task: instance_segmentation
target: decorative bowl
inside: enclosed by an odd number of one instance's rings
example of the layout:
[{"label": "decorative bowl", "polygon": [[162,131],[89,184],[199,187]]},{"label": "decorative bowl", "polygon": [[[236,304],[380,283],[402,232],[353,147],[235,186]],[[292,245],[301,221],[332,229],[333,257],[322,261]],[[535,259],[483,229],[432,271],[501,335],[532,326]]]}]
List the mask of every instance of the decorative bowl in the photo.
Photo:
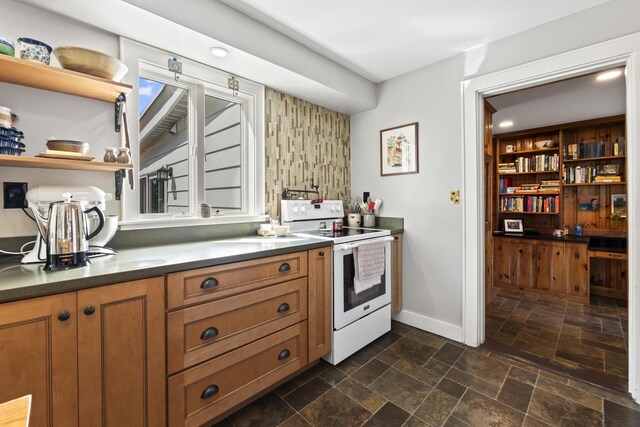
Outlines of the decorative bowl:
[{"label": "decorative bowl", "polygon": [[19,156],[26,150],[23,148],[18,148],[0,147],[0,154],[5,155]]},{"label": "decorative bowl", "polygon": [[65,46],[61,46],[54,49],[54,54],[60,63],[62,68],[91,75],[98,77],[112,80],[117,82],[121,81],[129,69],[123,62],[118,59],[97,51],[79,47]]},{"label": "decorative bowl", "polygon": [[50,55],[53,49],[48,45],[38,40],[22,37],[17,39],[20,44],[20,58],[40,62],[49,65],[50,61]]},{"label": "decorative bowl", "polygon": [[535,142],[536,149],[551,148],[555,146],[556,142],[552,140],[546,140],[542,141],[539,141]]},{"label": "decorative bowl", "polygon": [[5,44],[0,43],[0,54],[11,56],[15,56],[15,51],[13,47],[8,46]]},{"label": "decorative bowl", "polygon": [[51,150],[79,153],[85,156],[88,152],[90,147],[89,143],[79,141],[65,140],[52,138],[48,139],[46,144],[47,148]]},{"label": "decorative bowl", "polygon": [[13,139],[2,137],[0,137],[0,147],[5,148],[21,149],[25,148],[25,144],[21,142],[13,140]]},{"label": "decorative bowl", "polygon": [[11,49],[15,50],[15,47],[13,41],[5,37],[1,36],[0,37],[0,44],[4,45],[11,48]]}]

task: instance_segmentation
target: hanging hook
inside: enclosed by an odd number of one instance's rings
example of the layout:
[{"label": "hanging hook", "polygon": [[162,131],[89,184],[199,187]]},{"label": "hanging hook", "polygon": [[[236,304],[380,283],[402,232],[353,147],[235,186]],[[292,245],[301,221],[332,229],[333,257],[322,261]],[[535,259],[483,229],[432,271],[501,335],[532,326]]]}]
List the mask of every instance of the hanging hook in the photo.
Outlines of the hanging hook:
[{"label": "hanging hook", "polygon": [[171,59],[168,59],[168,70],[174,73],[174,77],[177,82],[179,79],[179,75],[177,74],[182,74],[182,69],[183,63],[178,60],[175,57]]}]

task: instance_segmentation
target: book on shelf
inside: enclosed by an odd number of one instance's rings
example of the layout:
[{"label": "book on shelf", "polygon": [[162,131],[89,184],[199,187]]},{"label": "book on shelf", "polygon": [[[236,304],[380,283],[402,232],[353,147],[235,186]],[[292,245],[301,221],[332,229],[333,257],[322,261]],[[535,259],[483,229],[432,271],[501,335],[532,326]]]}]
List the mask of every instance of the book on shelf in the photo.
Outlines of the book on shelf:
[{"label": "book on shelf", "polygon": [[559,155],[557,154],[549,155],[551,154],[542,154],[528,157],[517,157],[514,162],[516,172],[534,172],[545,171],[554,172],[559,170]]},{"label": "book on shelf", "polygon": [[500,202],[499,211],[503,213],[515,212],[536,213],[559,213],[560,201],[559,195],[553,196],[510,195],[508,196],[500,196]]},{"label": "book on shelf", "polygon": [[[622,182],[622,176],[618,174],[608,174],[618,169],[601,168],[594,166],[564,166],[563,173],[563,184],[583,184],[603,182]],[[605,174],[598,174],[599,170],[607,173]]]},{"label": "book on shelf", "polygon": [[516,172],[516,168],[515,163],[499,163],[498,166],[498,173],[501,174],[510,173],[514,173]]},{"label": "book on shelf", "polygon": [[512,187],[513,182],[512,178],[507,177],[505,178],[499,178],[499,192],[501,193],[505,193],[507,188]]},{"label": "book on shelf", "polygon": [[582,141],[574,144],[565,144],[563,147],[563,156],[565,159],[572,160],[616,156],[623,156],[625,151],[625,143],[623,137],[619,137],[613,142],[605,140],[586,142]]}]

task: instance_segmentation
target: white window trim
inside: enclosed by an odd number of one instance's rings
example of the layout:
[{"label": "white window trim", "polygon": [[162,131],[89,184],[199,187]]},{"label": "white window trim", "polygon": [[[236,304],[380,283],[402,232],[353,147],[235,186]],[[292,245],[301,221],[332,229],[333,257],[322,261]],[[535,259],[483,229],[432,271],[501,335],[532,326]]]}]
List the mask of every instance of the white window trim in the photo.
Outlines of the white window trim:
[{"label": "white window trim", "polygon": [[[138,78],[141,74],[153,78],[155,74],[160,74],[165,82],[172,83],[167,77],[168,72],[154,73],[154,69],[159,70],[166,69],[167,59],[177,55],[121,37],[121,58],[130,69],[124,82],[132,85],[133,89],[127,99],[127,111],[135,113],[129,115],[128,120],[132,151],[132,162],[134,166],[134,190],[131,190],[127,179],[123,184],[123,193],[121,203],[121,229],[125,230],[253,222],[262,221],[269,217],[265,214],[265,166],[264,119],[265,89],[263,85],[236,77],[240,82],[240,89],[236,98],[227,87],[227,79],[230,74],[206,65],[183,58],[178,58],[184,63],[185,75],[181,77],[185,82],[191,81],[190,77],[207,83],[207,87],[203,93],[228,99],[243,104],[243,115],[242,132],[248,141],[255,140],[253,150],[248,143],[243,145],[243,160],[246,164],[243,171],[243,205],[245,209],[243,213],[227,213],[206,218],[198,217],[198,205],[204,194],[204,157],[190,155],[189,166],[194,173],[190,173],[190,184],[194,190],[190,192],[190,212],[185,215],[161,214],[139,214],[139,175],[138,136],[139,132],[137,115],[138,105]],[[203,141],[204,130],[196,129],[195,118],[190,117],[190,134],[196,137],[189,140],[194,153],[205,150],[197,141]],[[204,108],[204,96],[195,95],[192,91],[190,98],[195,110]]]}]

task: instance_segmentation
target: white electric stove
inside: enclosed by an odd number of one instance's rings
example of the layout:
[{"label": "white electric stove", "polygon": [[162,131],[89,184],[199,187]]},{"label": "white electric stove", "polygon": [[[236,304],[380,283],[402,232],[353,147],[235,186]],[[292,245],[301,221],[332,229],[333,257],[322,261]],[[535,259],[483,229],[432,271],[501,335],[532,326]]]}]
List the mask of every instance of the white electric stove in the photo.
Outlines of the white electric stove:
[{"label": "white electric stove", "polygon": [[[332,275],[332,296],[333,316],[332,351],[324,359],[335,365],[387,332],[391,330],[391,243],[390,230],[344,227],[342,232],[332,232],[333,222],[345,216],[342,201],[336,200],[282,200],[281,205],[282,225],[289,225],[294,234],[307,237],[313,237],[333,242]],[[355,271],[354,264],[354,256],[359,244],[373,241],[382,241],[385,245],[385,272],[380,279],[380,283],[357,294],[354,288]]]}]

